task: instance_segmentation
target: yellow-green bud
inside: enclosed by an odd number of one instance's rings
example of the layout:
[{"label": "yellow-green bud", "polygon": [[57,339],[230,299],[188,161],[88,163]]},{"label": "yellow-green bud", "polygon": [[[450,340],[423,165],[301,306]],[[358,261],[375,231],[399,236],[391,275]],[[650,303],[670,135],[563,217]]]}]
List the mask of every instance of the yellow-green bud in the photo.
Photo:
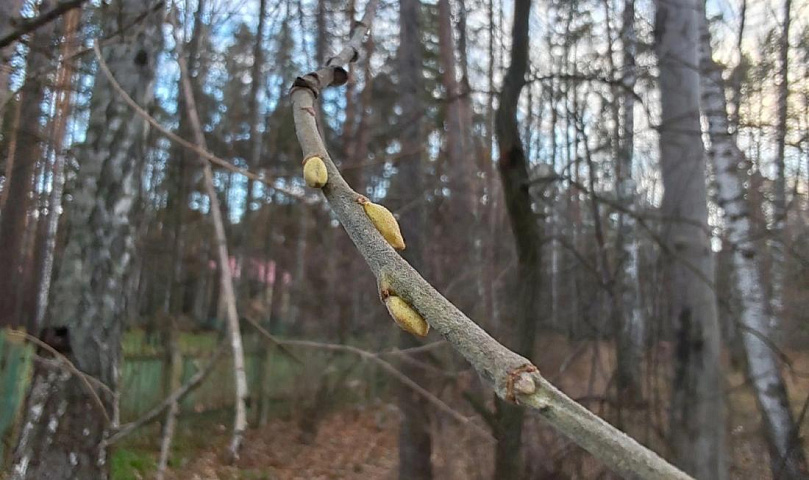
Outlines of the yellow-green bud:
[{"label": "yellow-green bud", "polygon": [[328,172],[324,162],[320,157],[312,156],[304,160],[303,174],[307,185],[313,188],[321,188],[328,182]]},{"label": "yellow-green bud", "polygon": [[425,337],[429,331],[429,325],[418,312],[400,297],[393,295],[389,295],[384,301],[387,308],[390,314],[393,318],[396,324],[402,329],[414,335],[421,337]]},{"label": "yellow-green bud", "polygon": [[358,201],[363,207],[367,215],[373,224],[391,246],[397,250],[401,250],[405,249],[405,244],[398,222],[392,213],[386,207],[371,202],[366,198],[361,196]]}]

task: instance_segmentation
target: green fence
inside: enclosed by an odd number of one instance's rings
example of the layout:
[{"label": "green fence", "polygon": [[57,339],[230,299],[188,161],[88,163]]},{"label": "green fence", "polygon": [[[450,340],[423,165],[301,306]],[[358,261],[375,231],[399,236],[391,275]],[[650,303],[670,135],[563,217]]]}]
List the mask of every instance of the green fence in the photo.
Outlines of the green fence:
[{"label": "green fence", "polygon": [[0,467],[2,466],[3,460],[10,451],[17,414],[19,407],[22,403],[30,374],[33,349],[18,337],[8,336],[4,330],[0,330]]},{"label": "green fence", "polygon": [[[135,420],[159,403],[167,396],[163,379],[163,355],[159,346],[150,345],[140,332],[128,332],[124,339],[123,347],[124,358],[122,368],[120,406],[122,423]],[[19,419],[20,408],[23,403],[32,368],[34,347],[0,329],[0,440],[0,469],[11,452],[11,447]],[[225,356],[219,362],[203,384],[184,399],[182,408],[200,412],[230,407],[233,403],[234,389],[231,357]],[[184,364],[183,379],[187,380],[203,365],[218,341],[216,334],[182,334],[180,344]],[[300,373],[289,359],[279,354],[274,354],[271,360],[273,395],[289,398],[294,394],[296,375]],[[261,377],[261,361],[266,353],[265,346],[257,339],[246,335],[246,370],[251,396],[257,392]],[[322,365],[326,359],[317,363]]]}]

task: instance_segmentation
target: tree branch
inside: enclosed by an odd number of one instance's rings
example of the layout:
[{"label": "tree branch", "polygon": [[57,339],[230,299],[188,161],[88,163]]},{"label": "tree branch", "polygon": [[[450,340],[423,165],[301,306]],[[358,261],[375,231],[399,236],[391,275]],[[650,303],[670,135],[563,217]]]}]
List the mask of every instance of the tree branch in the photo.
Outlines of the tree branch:
[{"label": "tree branch", "polygon": [[12,20],[12,25],[16,26],[12,31],[0,38],[0,48],[6,47],[23,36],[48,23],[55,20],[62,15],[72,10],[80,7],[87,0],[62,0],[55,7],[32,18],[20,18]]},{"label": "tree branch", "polygon": [[359,195],[351,189],[333,163],[318,132],[313,104],[323,88],[344,84],[347,74],[343,66],[357,59],[362,39],[370,29],[377,0],[370,0],[363,19],[355,25],[348,42],[341,52],[327,61],[325,67],[296,79],[291,92],[296,133],[305,159],[316,155],[324,160],[330,178],[322,191],[337,217],[377,279],[384,282],[387,288],[409,304],[460,353],[466,358],[501,398],[534,408],[554,427],[621,474],[647,479],[686,479],[690,477],[571,399],[550,384],[527,359],[507,349],[466,316],[428,283],[385,241],[357,202]]}]

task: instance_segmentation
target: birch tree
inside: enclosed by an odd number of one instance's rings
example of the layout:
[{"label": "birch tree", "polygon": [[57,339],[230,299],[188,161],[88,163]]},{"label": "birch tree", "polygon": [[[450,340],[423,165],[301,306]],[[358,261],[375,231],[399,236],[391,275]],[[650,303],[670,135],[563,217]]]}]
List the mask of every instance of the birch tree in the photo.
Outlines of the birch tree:
[{"label": "birch tree", "polygon": [[[53,286],[53,296],[48,323],[52,328],[46,340],[56,344],[80,371],[97,379],[105,388],[89,387],[86,377],[68,372],[58,360],[44,360],[37,365],[31,383],[22,428],[11,471],[11,479],[106,479],[109,475],[108,451],[104,440],[110,431],[115,391],[120,370],[120,349],[124,307],[123,292],[134,246],[133,229],[130,218],[136,198],[143,153],[145,122],[132,119],[129,107],[118,98],[108,79],[100,74],[96,79],[86,140],[78,154],[80,167],[72,201],[66,208],[69,233],[58,277]],[[107,43],[103,50],[103,56],[127,93],[143,105],[149,106],[153,98],[154,69],[161,45],[160,24],[162,3],[133,0],[114,0],[101,11],[104,33],[116,36],[117,41]],[[133,17],[141,20],[135,25],[130,24]]]},{"label": "birch tree", "polygon": [[676,349],[670,413],[670,434],[678,464],[687,472],[698,478],[722,480],[726,478],[724,405],[720,367],[720,341],[714,287],[714,267],[708,226],[705,155],[701,139],[698,59],[699,31],[697,0],[658,0],[656,4],[655,45],[658,61],[661,104],[660,137],[660,163],[664,192],[661,209],[665,219],[664,230],[668,276],[669,313],[675,332]]},{"label": "birch tree", "polygon": [[785,253],[787,238],[786,232],[788,216],[787,206],[786,165],[785,161],[789,91],[789,37],[791,18],[791,0],[784,0],[783,9],[782,29],[779,47],[779,62],[777,98],[776,157],[776,175],[774,184],[773,203],[772,253],[773,257],[773,292],[772,304],[775,312],[780,312],[783,306],[783,290],[785,278]]},{"label": "birch tree", "polygon": [[723,210],[723,218],[727,232],[727,243],[731,250],[734,284],[740,298],[740,308],[738,314],[742,339],[747,361],[748,374],[764,424],[764,433],[769,446],[773,478],[805,479],[809,477],[797,426],[790,409],[786,386],[780,372],[779,363],[771,342],[773,332],[769,318],[764,285],[757,263],[757,254],[740,170],[747,162],[731,131],[721,67],[712,58],[711,38],[703,5],[701,5],[700,25],[701,37],[700,57],[702,108],[707,121],[710,141],[709,156],[714,168],[718,190],[718,202]]}]

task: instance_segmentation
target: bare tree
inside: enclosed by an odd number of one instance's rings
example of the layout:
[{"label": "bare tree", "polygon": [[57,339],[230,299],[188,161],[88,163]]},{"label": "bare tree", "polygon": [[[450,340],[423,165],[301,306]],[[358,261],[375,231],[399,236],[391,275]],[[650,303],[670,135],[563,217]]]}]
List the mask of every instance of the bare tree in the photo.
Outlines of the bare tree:
[{"label": "bare tree", "polygon": [[[402,111],[400,133],[403,155],[398,164],[398,172],[391,187],[391,205],[394,209],[403,208],[404,212],[400,218],[401,224],[408,229],[407,246],[404,255],[416,270],[424,269],[423,251],[425,227],[422,156],[424,142],[421,97],[423,90],[422,65],[422,35],[420,18],[421,0],[400,0],[400,42],[398,54],[399,88]],[[432,478],[431,452],[432,444],[429,428],[429,404],[409,388],[402,387],[399,391],[399,407],[402,412],[399,437],[399,480],[427,480]],[[422,384],[425,371],[404,362],[401,367],[404,374]],[[421,344],[411,334],[401,331],[399,338],[399,348],[410,348]]]},{"label": "bare tree", "polygon": [[[528,66],[529,48],[529,23],[531,0],[514,0],[514,19],[511,42],[511,61],[506,72],[499,98],[499,105],[495,117],[495,132],[500,155],[498,166],[506,206],[516,247],[518,262],[515,317],[510,330],[509,341],[518,353],[528,357],[532,356],[536,329],[536,316],[541,311],[540,274],[541,263],[540,252],[542,233],[537,217],[533,212],[529,184],[528,162],[520,136],[517,120],[517,109]],[[506,402],[498,400],[498,439],[495,462],[495,478],[518,478],[522,475],[521,444],[523,410]]]},{"label": "bare tree", "polygon": [[618,345],[616,380],[619,391],[626,392],[635,397],[641,394],[640,383],[641,379],[640,366],[643,359],[643,351],[645,340],[645,319],[643,315],[641,303],[639,270],[640,266],[638,233],[634,216],[624,212],[636,210],[636,185],[633,179],[634,137],[635,123],[634,118],[635,98],[637,37],[635,30],[635,0],[625,0],[622,16],[623,68],[620,127],[621,133],[619,137],[618,160],[616,167],[616,188],[618,199],[623,211],[619,216],[617,246],[620,253],[618,277],[621,293],[614,298],[619,302],[615,309],[619,329],[616,333]]},{"label": "bare tree", "polygon": [[671,403],[670,433],[678,464],[698,478],[726,479],[724,403],[720,370],[720,341],[714,289],[714,268],[708,224],[705,153],[701,142],[698,56],[699,36],[698,0],[658,0],[655,29],[655,45],[658,59],[661,104],[660,143],[660,166],[665,189],[661,209],[665,219],[664,233],[667,244],[669,315],[675,329],[676,353]]},{"label": "bare tree", "polygon": [[[112,391],[116,390],[120,368],[120,351],[124,304],[122,300],[134,244],[133,231],[130,218],[136,198],[143,155],[144,122],[132,120],[128,106],[117,96],[109,81],[102,75],[96,79],[86,140],[79,153],[80,167],[72,201],[67,207],[69,232],[58,278],[54,284],[48,330],[42,339],[55,345],[83,372],[99,380],[108,390],[88,391],[84,377],[69,374],[54,360],[45,360],[37,365],[30,387],[20,439],[15,452],[11,476],[14,480],[43,478],[60,479],[83,478],[106,479],[109,474],[109,457],[105,440],[111,427],[109,414],[113,409]],[[143,105],[150,105],[153,95],[154,70],[161,45],[159,30],[162,3],[133,0],[114,0],[102,14],[104,32],[126,36],[104,47],[103,55],[112,70],[122,81],[121,88]],[[131,18],[141,18],[136,26],[129,23]]]},{"label": "bare tree", "polygon": [[764,286],[757,263],[757,255],[740,168],[748,163],[731,132],[721,67],[713,61],[710,33],[702,4],[700,64],[703,112],[708,121],[708,132],[711,144],[708,152],[715,170],[719,205],[723,208],[725,227],[728,231],[727,243],[731,249],[734,271],[734,284],[740,299],[739,323],[747,361],[748,373],[765,426],[764,431],[769,445],[773,478],[805,479],[809,477],[797,426],[790,409],[786,386],[780,372],[778,359],[772,345],[772,330],[769,318]]}]

